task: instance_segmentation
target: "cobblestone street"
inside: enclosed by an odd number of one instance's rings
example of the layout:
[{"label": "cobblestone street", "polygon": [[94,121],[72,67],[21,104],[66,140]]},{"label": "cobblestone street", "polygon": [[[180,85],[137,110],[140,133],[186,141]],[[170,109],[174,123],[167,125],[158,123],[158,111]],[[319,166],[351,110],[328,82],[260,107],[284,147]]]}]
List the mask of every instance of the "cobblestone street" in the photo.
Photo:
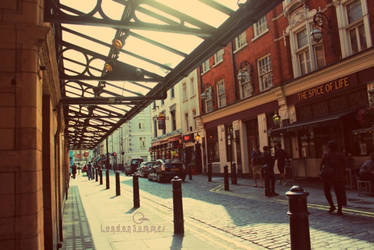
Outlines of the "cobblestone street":
[{"label": "cobblestone street", "polygon": [[[86,232],[92,232],[93,241],[96,249],[121,249],[125,247],[134,246],[138,249],[153,249],[156,244],[162,250],[166,246],[171,249],[290,249],[288,203],[285,193],[290,187],[291,183],[287,186],[277,185],[277,191],[281,196],[265,199],[262,188],[255,188],[251,186],[251,180],[245,179],[239,179],[239,185],[230,185],[230,191],[223,191],[223,178],[217,176],[209,183],[206,176],[193,176],[193,180],[188,180],[182,185],[183,191],[183,206],[186,232],[184,238],[176,238],[172,233],[173,208],[172,193],[172,184],[151,182],[144,178],[139,179],[141,207],[137,210],[132,209],[132,177],[121,175],[121,197],[114,196],[115,190],[114,174],[111,174],[111,189],[106,190],[104,185],[100,185],[94,181],[88,181],[85,177],[80,177],[73,182],[78,186],[73,188],[71,197],[81,202],[74,192],[80,193],[83,208],[78,213],[88,216],[78,221],[68,203],[65,213],[64,221],[70,221],[64,229],[64,236],[68,243],[65,249],[88,249],[78,241],[87,238],[87,234],[80,237],[78,228]],[[322,191],[315,183],[300,183],[310,195],[308,196],[310,233],[312,249],[372,249],[374,242],[374,197],[359,196],[354,192],[347,191],[348,205],[344,211],[344,216],[331,215],[327,213],[327,208]],[[103,233],[103,225],[117,225],[129,223],[129,215],[140,212],[154,223],[162,225],[166,228],[165,232],[154,234],[121,234],[117,232]],[[80,248],[72,248],[73,241]],[[88,222],[90,230],[84,229]],[[74,230],[68,228],[74,224]]]}]

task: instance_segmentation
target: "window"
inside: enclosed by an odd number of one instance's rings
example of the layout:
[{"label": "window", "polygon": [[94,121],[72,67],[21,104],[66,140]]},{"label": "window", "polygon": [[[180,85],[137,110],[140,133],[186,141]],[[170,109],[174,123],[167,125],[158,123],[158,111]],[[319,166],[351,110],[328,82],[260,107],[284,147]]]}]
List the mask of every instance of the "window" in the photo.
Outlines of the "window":
[{"label": "window", "polygon": [[194,128],[192,129],[196,129],[196,111],[194,108],[192,111],[192,118],[194,122]]},{"label": "window", "polygon": [[171,119],[171,127],[172,131],[176,130],[176,112],[177,111],[174,110],[170,111]]},{"label": "window", "polygon": [[173,98],[175,97],[175,94],[174,87],[171,87],[170,92],[170,97]]},{"label": "window", "polygon": [[202,65],[202,73],[201,71],[202,74],[208,71],[209,71],[210,68],[209,59],[208,59],[204,61]]},{"label": "window", "polygon": [[182,89],[183,101],[187,101],[187,87],[186,82],[183,82],[182,85]]},{"label": "window", "polygon": [[339,30],[344,31],[339,33],[343,58],[359,52],[367,48],[372,46],[368,8],[367,4],[368,0],[341,0],[336,8],[338,19],[338,26]]},{"label": "window", "polygon": [[311,62],[310,60],[308,36],[306,28],[302,29],[302,30],[296,33],[296,43],[297,49],[296,51],[299,69],[300,69],[301,75],[304,75],[310,72],[311,72]]},{"label": "window", "polygon": [[156,109],[156,101],[153,101],[153,107],[151,108]]},{"label": "window", "polygon": [[225,50],[221,49],[217,51],[214,55],[214,65],[216,65],[223,61],[223,57],[224,51]]},{"label": "window", "polygon": [[144,121],[139,121],[138,124],[138,128],[141,130],[145,129],[144,128]]},{"label": "window", "polygon": [[195,96],[195,86],[194,83],[195,85],[194,79],[192,76],[190,79],[190,95],[191,97]]},{"label": "window", "polygon": [[212,87],[210,87],[206,89],[206,97],[205,102],[206,108],[206,112],[210,112],[213,111],[213,106],[212,91]]},{"label": "window", "polygon": [[164,99],[161,99],[161,105],[164,105]]},{"label": "window", "polygon": [[246,32],[244,32],[246,31],[242,32],[239,36],[235,37],[234,42],[234,51],[236,51],[242,48],[247,45]]},{"label": "window", "polygon": [[139,143],[140,149],[143,149],[144,151],[145,147],[145,137],[139,137]]},{"label": "window", "polygon": [[252,95],[253,91],[253,88],[250,79],[250,66],[248,65],[242,68],[241,68],[238,74],[239,77],[238,78],[239,85],[240,99],[243,99]]},{"label": "window", "polygon": [[154,135],[154,137],[157,137],[157,117],[154,117],[153,120]]},{"label": "window", "polygon": [[254,38],[255,38],[263,34],[268,30],[266,16],[261,17],[256,23],[255,22],[253,28],[254,30]]},{"label": "window", "polygon": [[348,23],[347,32],[349,37],[351,48],[351,50],[353,54],[367,48],[367,46],[365,34],[365,30],[362,18],[363,18],[362,8],[361,6],[361,2],[360,0],[356,0],[349,4],[347,4],[346,8]]},{"label": "window", "polygon": [[217,83],[217,93],[218,107],[220,108],[226,106],[226,100],[225,89],[224,80],[222,80]]},{"label": "window", "polygon": [[189,118],[188,113],[185,113],[184,117],[185,116],[186,131],[190,130],[189,129],[189,119],[188,121]]},{"label": "window", "polygon": [[267,56],[262,58],[258,60],[258,65],[259,83],[259,87],[260,91],[263,91],[268,89],[272,87],[272,68],[270,55]]}]

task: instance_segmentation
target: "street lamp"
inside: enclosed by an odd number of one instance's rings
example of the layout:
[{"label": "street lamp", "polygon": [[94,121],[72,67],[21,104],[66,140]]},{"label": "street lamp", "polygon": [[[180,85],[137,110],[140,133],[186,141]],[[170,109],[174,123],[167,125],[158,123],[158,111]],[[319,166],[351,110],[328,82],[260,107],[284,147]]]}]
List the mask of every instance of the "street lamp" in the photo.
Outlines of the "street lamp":
[{"label": "street lamp", "polygon": [[326,15],[322,12],[318,10],[316,14],[314,15],[313,20],[313,26],[314,26],[311,32],[311,34],[313,41],[317,42],[317,43],[321,41],[322,37],[322,29],[327,30],[325,31],[330,32],[331,30],[331,28],[328,16]]}]

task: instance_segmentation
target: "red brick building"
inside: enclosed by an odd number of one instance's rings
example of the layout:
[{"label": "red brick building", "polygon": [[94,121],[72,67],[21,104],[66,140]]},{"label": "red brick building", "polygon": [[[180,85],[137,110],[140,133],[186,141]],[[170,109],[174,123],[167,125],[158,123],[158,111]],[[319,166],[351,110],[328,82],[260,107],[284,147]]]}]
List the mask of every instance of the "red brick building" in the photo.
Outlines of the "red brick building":
[{"label": "red brick building", "polygon": [[215,172],[222,172],[223,166],[231,161],[239,166],[244,173],[248,173],[249,152],[256,146],[261,147],[281,143],[293,158],[294,177],[317,177],[323,148],[328,140],[334,139],[338,142],[340,149],[353,155],[357,166],[373,149],[371,124],[359,118],[369,104],[370,90],[374,81],[373,48],[372,35],[374,27],[374,3],[366,0],[346,1],[330,1],[326,0],[314,1],[288,0],[279,5],[250,27],[223,48],[224,53],[218,52],[202,64],[200,81],[201,101],[201,120],[204,132],[203,156],[204,164],[212,163]]}]

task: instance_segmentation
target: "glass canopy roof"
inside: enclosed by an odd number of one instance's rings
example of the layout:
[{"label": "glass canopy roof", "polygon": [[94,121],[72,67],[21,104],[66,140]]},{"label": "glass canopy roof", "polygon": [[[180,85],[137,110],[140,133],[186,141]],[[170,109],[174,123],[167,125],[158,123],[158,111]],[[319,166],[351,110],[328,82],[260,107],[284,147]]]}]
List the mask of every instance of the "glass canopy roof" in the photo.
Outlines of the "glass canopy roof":
[{"label": "glass canopy roof", "polygon": [[69,145],[76,149],[92,149],[122,124],[132,118],[156,99],[165,99],[167,90],[219,49],[223,47],[237,35],[279,3],[282,0],[250,0],[246,2],[233,0],[89,0],[82,1],[72,0],[46,0],[45,21],[53,23],[56,41],[56,48],[62,94],[61,104],[64,105],[64,115],[66,124],[65,135]]}]

